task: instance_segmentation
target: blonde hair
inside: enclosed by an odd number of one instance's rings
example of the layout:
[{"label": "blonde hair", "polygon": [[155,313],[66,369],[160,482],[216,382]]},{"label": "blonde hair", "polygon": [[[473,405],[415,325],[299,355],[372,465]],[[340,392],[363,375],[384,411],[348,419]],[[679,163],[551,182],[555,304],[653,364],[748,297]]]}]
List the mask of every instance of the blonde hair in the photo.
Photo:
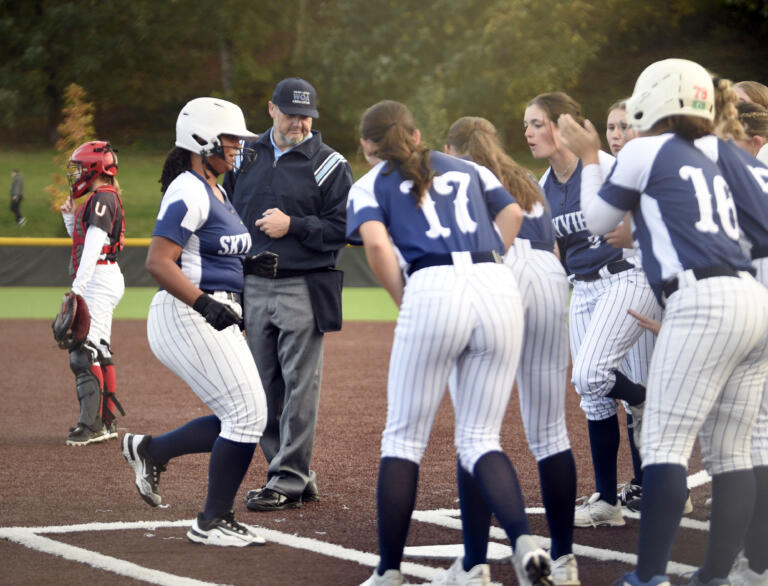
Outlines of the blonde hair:
[{"label": "blonde hair", "polygon": [[746,133],[739,119],[736,107],[738,103],[738,98],[731,80],[722,78],[714,78],[713,83],[715,90],[715,134],[725,140],[733,139],[742,140],[747,138]]},{"label": "blonde hair", "polygon": [[768,109],[755,102],[739,102],[736,107],[740,121],[747,135],[751,137],[760,136],[768,140]]},{"label": "blonde hair", "polygon": [[606,115],[608,115],[613,111],[618,109],[626,111],[626,99],[622,99],[617,101],[610,105],[606,112]]},{"label": "blonde hair", "polygon": [[740,90],[749,97],[751,101],[760,105],[768,109],[768,87],[761,83],[756,81],[747,80],[738,82],[733,86]]},{"label": "blonde hair", "polygon": [[360,133],[362,138],[373,142],[376,147],[374,155],[378,158],[388,162],[389,168],[385,171],[385,175],[397,169],[403,177],[414,182],[411,191],[419,204],[431,184],[435,173],[430,166],[430,150],[424,145],[416,142],[414,135],[415,128],[412,114],[404,104],[389,99],[377,103],[366,110],[361,120]]},{"label": "blonde hair", "polygon": [[457,119],[451,126],[444,142],[453,148],[457,154],[468,157],[473,161],[486,167],[494,173],[508,192],[512,194],[524,210],[531,211],[536,202],[546,205],[543,197],[530,172],[515,162],[503,149],[496,129],[492,123],[485,118],[468,116]]}]

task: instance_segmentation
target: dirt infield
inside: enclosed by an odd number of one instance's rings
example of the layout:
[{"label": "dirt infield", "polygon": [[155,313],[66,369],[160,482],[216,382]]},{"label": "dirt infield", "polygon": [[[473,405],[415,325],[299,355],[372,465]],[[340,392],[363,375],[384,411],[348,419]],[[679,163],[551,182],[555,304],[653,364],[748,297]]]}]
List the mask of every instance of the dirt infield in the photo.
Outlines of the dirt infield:
[{"label": "dirt infield", "polygon": [[[159,485],[167,508],[150,509],[136,494],[131,470],[122,458],[117,441],[81,448],[64,446],[69,427],[77,421],[77,403],[66,354],[54,345],[48,321],[0,321],[3,406],[0,433],[0,547],[0,584],[156,583],[161,584],[357,585],[369,575],[377,557],[375,498],[379,441],[386,414],[385,383],[393,323],[346,323],[342,331],[327,336],[319,421],[313,466],[317,473],[321,500],[296,510],[258,514],[245,509],[244,491],[264,484],[267,464],[258,450],[235,503],[237,519],[263,528],[267,546],[236,551],[192,545],[183,537],[189,521],[202,509],[207,481],[207,455],[190,456],[171,462]],[[189,389],[154,358],[147,345],[144,321],[115,322],[113,336],[120,399],[128,414],[119,420],[119,432],[162,433],[208,411]],[[447,395],[438,415],[420,475],[419,492],[408,547],[447,546],[407,551],[405,571],[409,583],[427,583],[436,568],[450,566],[450,560],[433,555],[455,556],[462,538],[453,510],[458,509],[452,436],[453,416]],[[607,585],[631,567],[637,539],[637,518],[628,518],[626,527],[575,530],[582,585]],[[525,443],[515,394],[506,414],[502,443],[518,469],[528,507],[541,507],[537,469]],[[711,487],[700,475],[692,477],[694,510],[679,533],[673,559],[684,567],[701,563],[706,535],[706,501]],[[568,424],[579,476],[579,494],[588,495],[594,490],[586,426],[575,391],[568,392]],[[516,585],[512,567],[502,560],[491,562],[494,582]],[[632,477],[626,439],[623,430],[619,480]],[[548,537],[544,516],[535,510],[529,516],[533,533]],[[698,455],[694,456],[689,475],[702,469]],[[491,540],[507,546],[496,528]]]}]

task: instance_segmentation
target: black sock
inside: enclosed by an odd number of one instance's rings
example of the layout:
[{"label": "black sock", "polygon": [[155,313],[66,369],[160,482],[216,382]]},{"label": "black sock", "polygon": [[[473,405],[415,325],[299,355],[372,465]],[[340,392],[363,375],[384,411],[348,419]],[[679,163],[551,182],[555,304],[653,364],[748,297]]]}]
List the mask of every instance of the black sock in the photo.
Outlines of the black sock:
[{"label": "black sock", "polygon": [[576,468],[571,449],[543,459],[538,462],[542,498],[545,510],[551,538],[550,554],[553,560],[572,552],[574,512],[576,496]]},{"label": "black sock", "polygon": [[749,568],[759,574],[765,572],[768,567],[768,499],[768,466],[760,466],[753,469],[756,482],[756,495],[755,504],[749,528],[745,538],[745,554],[749,562]]},{"label": "black sock", "polygon": [[646,389],[644,385],[632,381],[619,371],[615,370],[615,382],[613,387],[607,396],[612,398],[626,401],[629,405],[634,406],[639,405],[645,401],[646,393]]},{"label": "black sock", "polygon": [[486,502],[482,492],[472,476],[458,462],[457,469],[457,478],[462,524],[462,531],[465,551],[463,563],[465,571],[470,569],[476,565],[487,563],[487,550],[491,520],[491,510]]},{"label": "black sock", "polygon": [[233,508],[234,499],[250,463],[257,444],[235,442],[219,436],[212,447],[209,466],[208,492],[203,517],[209,519],[229,513]]},{"label": "black sock", "polygon": [[698,572],[702,581],[706,582],[714,578],[726,578],[745,536],[755,503],[755,475],[753,469],[747,469],[712,476],[712,501],[709,536],[705,561]]},{"label": "black sock", "polygon": [[632,461],[634,477],[631,481],[635,484],[642,486],[643,477],[642,464],[640,454],[635,444],[633,430],[632,428],[633,422],[632,414],[628,413],[626,415],[628,442],[629,440],[630,452]]},{"label": "black sock", "polygon": [[620,440],[620,434],[618,420],[618,416],[615,414],[609,418],[597,421],[588,420],[588,428],[593,467],[596,485],[596,491],[600,493],[602,499],[612,505],[617,504],[617,459]]},{"label": "black sock", "polygon": [[473,476],[491,510],[507,534],[513,548],[517,538],[521,535],[530,533],[524,508],[524,500],[515,470],[511,462],[503,452],[489,452],[480,458],[474,466]]},{"label": "black sock", "polygon": [[411,517],[415,504],[417,489],[419,465],[406,459],[383,457],[380,464],[377,493],[377,511],[380,559],[378,570],[380,575],[391,569],[399,569],[408,532]]},{"label": "black sock", "polygon": [[220,420],[214,415],[208,415],[191,421],[173,431],[157,436],[153,436],[148,449],[149,454],[152,459],[159,462],[166,462],[171,459],[185,454],[210,452],[220,432]]},{"label": "black sock", "polygon": [[636,575],[641,581],[649,581],[653,576],[666,574],[666,568],[682,515],[687,493],[686,471],[683,466],[672,464],[657,464],[645,466],[638,544],[638,560]]}]

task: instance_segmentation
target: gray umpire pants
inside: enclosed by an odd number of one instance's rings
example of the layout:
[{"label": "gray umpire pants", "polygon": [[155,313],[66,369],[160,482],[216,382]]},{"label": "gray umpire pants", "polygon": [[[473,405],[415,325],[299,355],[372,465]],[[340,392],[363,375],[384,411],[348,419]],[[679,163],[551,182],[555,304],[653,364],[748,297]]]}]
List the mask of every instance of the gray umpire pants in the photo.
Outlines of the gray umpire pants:
[{"label": "gray umpire pants", "polygon": [[247,339],[261,378],[267,401],[267,423],[260,444],[269,466],[266,486],[291,498],[299,499],[306,488],[311,493],[317,493],[316,479],[310,467],[316,427],[323,358],[323,334],[317,330],[305,279],[301,277],[270,279],[246,274],[243,298]]}]

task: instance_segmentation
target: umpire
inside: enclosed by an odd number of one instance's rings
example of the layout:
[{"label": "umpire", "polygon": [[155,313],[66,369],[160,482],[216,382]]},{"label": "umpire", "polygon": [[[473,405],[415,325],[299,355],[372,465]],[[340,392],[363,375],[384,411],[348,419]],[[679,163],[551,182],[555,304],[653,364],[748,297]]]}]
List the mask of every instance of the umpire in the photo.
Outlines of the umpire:
[{"label": "umpire", "polygon": [[343,273],[335,268],[345,241],[347,195],[353,181],[351,169],[344,157],[323,143],[320,133],[312,130],[313,119],[318,117],[316,89],[301,78],[287,78],[278,83],[267,109],[274,125],[255,142],[247,143],[241,170],[226,177],[224,184],[252,237],[251,257],[245,259],[244,314],[248,343],[255,360],[267,396],[268,420],[260,445],[269,464],[266,486],[248,492],[248,508],[259,512],[301,507],[302,502],[317,500],[317,483],[314,471],[310,470],[321,384],[324,332],[341,329],[341,294]]}]

